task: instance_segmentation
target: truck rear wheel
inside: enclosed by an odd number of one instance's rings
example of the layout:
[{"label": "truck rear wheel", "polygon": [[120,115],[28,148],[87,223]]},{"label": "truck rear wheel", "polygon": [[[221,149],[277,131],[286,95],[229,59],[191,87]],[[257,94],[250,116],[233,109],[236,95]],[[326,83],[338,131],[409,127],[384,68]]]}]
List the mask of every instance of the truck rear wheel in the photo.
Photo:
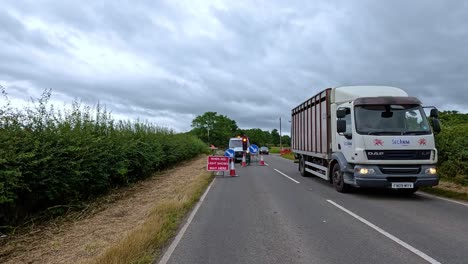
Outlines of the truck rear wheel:
[{"label": "truck rear wheel", "polygon": [[310,175],[305,169],[305,160],[303,156],[301,156],[299,162],[299,169],[301,176],[306,177],[310,176]]},{"label": "truck rear wheel", "polygon": [[341,171],[339,163],[336,163],[333,168],[332,174],[333,184],[335,188],[338,192],[345,193],[350,191],[351,186],[350,186],[344,182],[344,173]]}]

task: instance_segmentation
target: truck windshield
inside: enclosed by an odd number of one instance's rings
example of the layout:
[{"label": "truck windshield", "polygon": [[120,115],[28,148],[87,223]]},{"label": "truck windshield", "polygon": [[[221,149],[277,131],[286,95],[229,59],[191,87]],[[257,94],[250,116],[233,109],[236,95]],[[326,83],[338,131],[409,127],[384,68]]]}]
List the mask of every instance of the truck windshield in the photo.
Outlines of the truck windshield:
[{"label": "truck windshield", "polygon": [[233,148],[242,147],[242,140],[240,139],[236,139],[234,140],[230,140],[229,144],[229,148]]},{"label": "truck windshield", "polygon": [[359,134],[376,135],[419,135],[430,134],[431,132],[427,119],[421,106],[417,105],[364,105],[364,106],[355,106],[355,119],[356,129]]}]

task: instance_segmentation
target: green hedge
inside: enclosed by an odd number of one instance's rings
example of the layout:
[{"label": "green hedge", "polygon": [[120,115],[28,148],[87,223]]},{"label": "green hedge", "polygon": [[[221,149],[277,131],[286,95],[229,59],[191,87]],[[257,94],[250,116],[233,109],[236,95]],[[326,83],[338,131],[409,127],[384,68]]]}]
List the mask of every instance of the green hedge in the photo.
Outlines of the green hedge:
[{"label": "green hedge", "polygon": [[125,185],[143,179],[156,171],[163,169],[207,151],[206,145],[195,137],[185,134],[177,134],[167,129],[159,128],[147,123],[138,122],[116,122],[100,105],[95,109],[75,103],[70,111],[59,112],[47,103],[51,92],[45,92],[34,108],[16,109],[10,107],[5,96],[4,103],[0,110],[0,227],[15,223],[24,218],[50,208],[61,211],[71,205],[77,205],[90,198],[107,192],[112,188]]},{"label": "green hedge", "polygon": [[436,136],[436,143],[439,155],[439,161],[438,170],[441,177],[447,180],[462,184],[468,184],[468,114],[462,114],[452,111],[450,112],[442,112],[441,116],[442,132]]}]

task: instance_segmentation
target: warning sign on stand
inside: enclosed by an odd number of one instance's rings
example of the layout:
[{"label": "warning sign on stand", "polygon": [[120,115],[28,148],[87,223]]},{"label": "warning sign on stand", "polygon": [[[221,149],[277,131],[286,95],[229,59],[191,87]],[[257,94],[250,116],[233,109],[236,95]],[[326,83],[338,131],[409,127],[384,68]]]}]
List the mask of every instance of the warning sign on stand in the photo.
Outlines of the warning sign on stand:
[{"label": "warning sign on stand", "polygon": [[228,157],[220,156],[208,156],[207,165],[207,171],[228,171],[229,169],[229,159]]}]

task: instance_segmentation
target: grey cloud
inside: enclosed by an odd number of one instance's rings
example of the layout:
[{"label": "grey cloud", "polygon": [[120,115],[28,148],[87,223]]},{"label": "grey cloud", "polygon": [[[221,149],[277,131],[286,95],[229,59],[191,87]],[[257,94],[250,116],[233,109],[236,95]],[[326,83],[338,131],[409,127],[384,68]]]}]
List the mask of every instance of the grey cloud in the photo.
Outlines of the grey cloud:
[{"label": "grey cloud", "polygon": [[[435,105],[440,108],[467,111],[468,51],[468,4],[464,1],[389,1],[291,1],[261,1],[252,6],[249,2],[225,2],[226,8],[210,7],[205,15],[194,17],[193,13],[202,3],[177,3],[166,1],[120,2],[108,1],[98,2],[16,1],[5,5],[4,11],[0,11],[0,36],[3,46],[0,52],[0,81],[27,81],[40,90],[49,88],[73,98],[78,97],[90,103],[105,102],[115,113],[152,119],[157,115],[180,130],[190,129],[190,119],[207,111],[215,111],[234,119],[243,128],[256,127],[271,129],[279,127],[279,116],[283,118],[283,131],[288,131],[290,109],[323,88],[342,85],[370,84],[391,85],[402,87],[412,95],[420,97],[425,104]],[[117,53],[125,52],[143,60],[147,65],[167,72],[170,76],[160,76],[157,71],[133,76],[120,69],[108,74],[106,78],[88,73],[74,72],[55,57],[74,62],[80,60],[63,48],[74,48],[68,39],[59,39],[60,46],[51,43],[44,32],[27,30],[21,18],[35,17],[50,26],[59,25],[70,28],[86,37],[93,38],[97,36]],[[40,49],[51,55],[48,62],[37,60],[33,51]]]}]

